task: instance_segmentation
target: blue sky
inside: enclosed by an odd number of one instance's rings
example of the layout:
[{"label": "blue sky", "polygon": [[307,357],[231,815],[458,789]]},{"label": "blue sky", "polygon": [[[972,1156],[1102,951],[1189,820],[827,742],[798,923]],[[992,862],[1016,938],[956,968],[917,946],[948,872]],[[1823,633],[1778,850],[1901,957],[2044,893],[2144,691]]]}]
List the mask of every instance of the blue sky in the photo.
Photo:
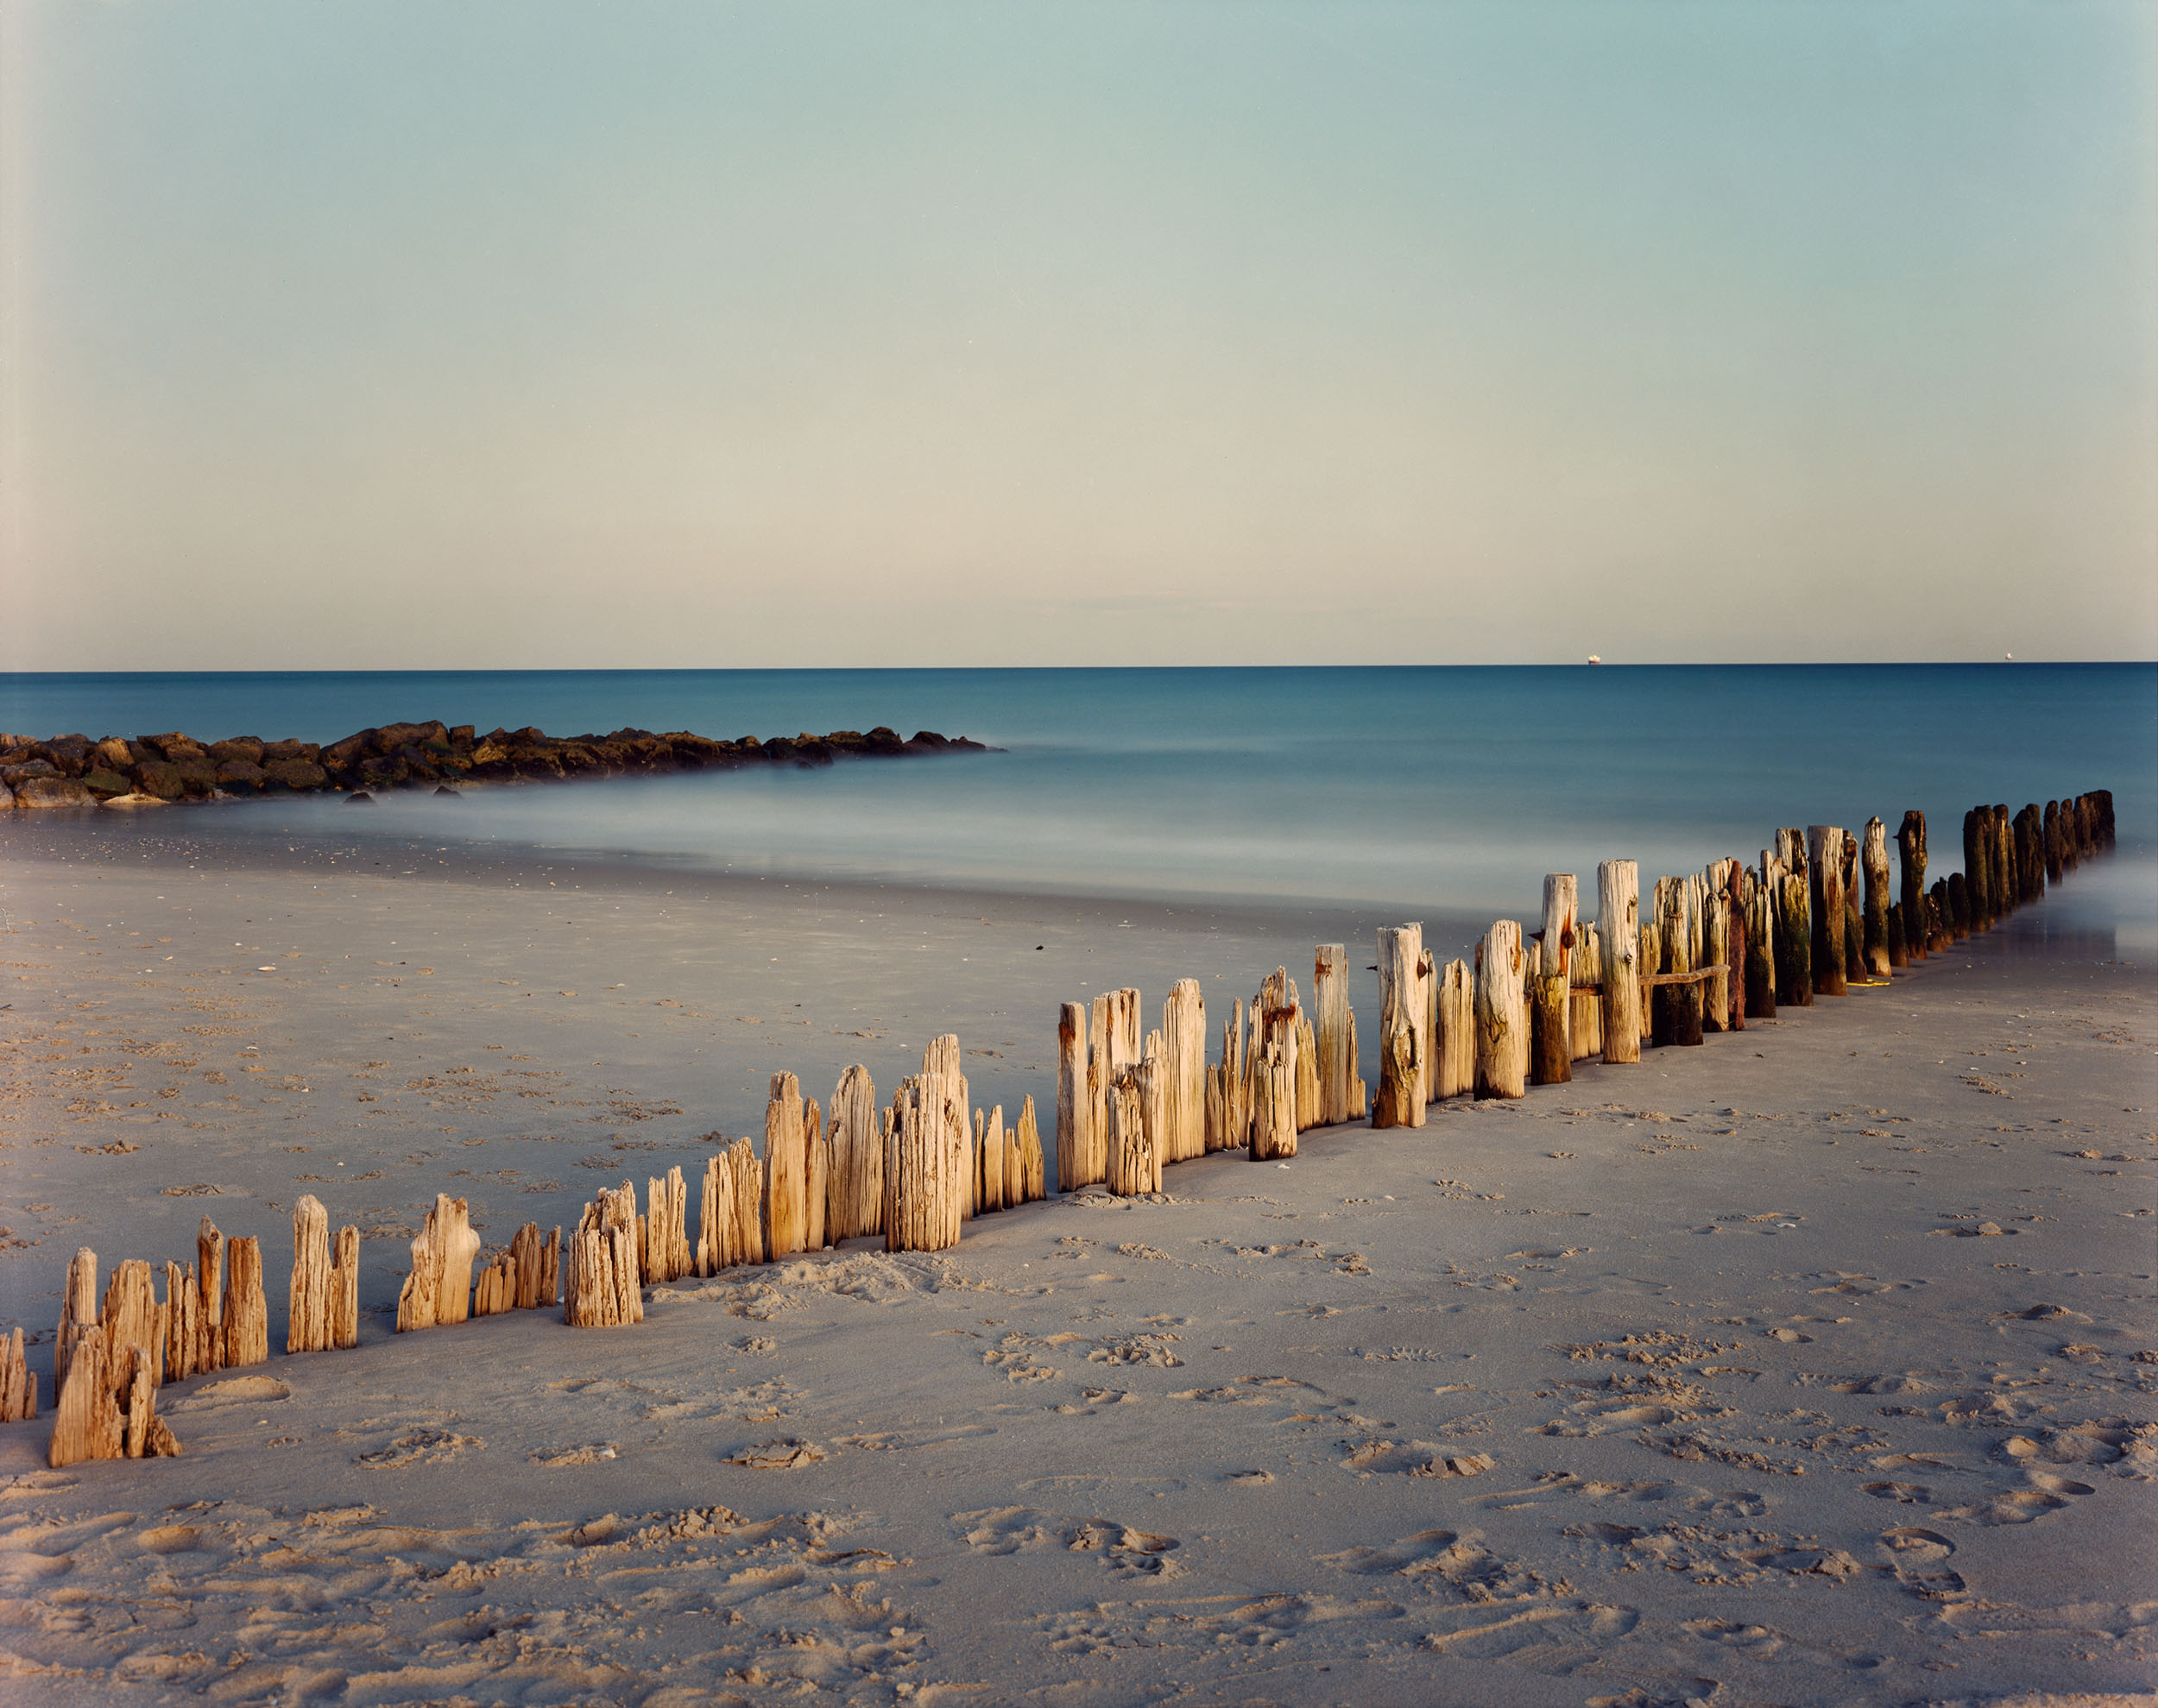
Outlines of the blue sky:
[{"label": "blue sky", "polygon": [[15,668],[272,668],[1564,660],[2158,657],[2158,9],[2144,4],[874,5],[28,3],[0,18],[0,201],[5,253],[0,497],[9,617],[0,664]]}]

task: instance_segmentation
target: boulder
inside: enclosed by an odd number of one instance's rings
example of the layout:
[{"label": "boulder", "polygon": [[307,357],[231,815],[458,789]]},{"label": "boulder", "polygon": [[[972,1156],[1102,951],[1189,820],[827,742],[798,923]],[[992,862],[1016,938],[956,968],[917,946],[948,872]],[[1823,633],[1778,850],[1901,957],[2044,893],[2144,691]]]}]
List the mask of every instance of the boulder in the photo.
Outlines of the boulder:
[{"label": "boulder", "polygon": [[201,745],[182,733],[176,731],[160,735],[146,735],[138,739],[151,747],[165,759],[174,762],[207,758],[206,751]]},{"label": "boulder", "polygon": [[905,743],[896,732],[888,727],[880,726],[867,733],[863,739],[865,753],[875,756],[890,757],[900,755],[905,752]]},{"label": "boulder", "polygon": [[363,791],[356,791],[345,796],[345,804],[373,804],[373,797]]},{"label": "boulder", "polygon": [[374,732],[374,749],[379,754],[388,755],[407,746],[419,746],[432,742],[449,746],[449,735],[445,726],[436,721],[422,723],[401,722],[382,727]]},{"label": "boulder", "polygon": [[209,757],[221,763],[240,761],[257,766],[262,762],[265,745],[258,739],[243,735],[215,742],[208,749]]},{"label": "boulder", "polygon": [[462,725],[450,728],[448,737],[451,746],[460,750],[470,749],[475,744],[475,727],[471,725]]},{"label": "boulder", "polygon": [[[310,758],[297,754],[266,759],[261,768],[265,787],[302,791],[318,790],[326,787],[329,778],[325,770]],[[296,743],[279,743],[274,746],[301,746]]]},{"label": "boulder", "polygon": [[373,727],[353,734],[320,749],[317,756],[318,762],[332,772],[354,769],[362,759],[375,753],[375,739],[379,732]]},{"label": "boulder", "polygon": [[515,768],[507,745],[490,737],[477,747],[471,754],[470,765],[473,774],[492,779],[503,779],[515,775]]},{"label": "boulder", "polygon": [[60,735],[41,745],[41,751],[56,766],[62,775],[79,778],[88,767],[88,763],[96,750],[96,745],[85,735],[78,733]]},{"label": "boulder", "polygon": [[80,780],[91,793],[102,801],[133,792],[133,786],[124,774],[105,768],[100,764],[86,771]]},{"label": "boulder", "polygon": [[264,772],[260,766],[243,759],[227,759],[217,766],[216,778],[218,786],[233,792],[259,792],[263,786]]},{"label": "boulder", "polygon": [[15,808],[27,810],[94,806],[98,798],[79,780],[56,776],[29,777],[12,785]]},{"label": "boulder", "polygon": [[97,743],[93,751],[96,764],[109,772],[126,772],[138,761],[130,751],[129,744],[121,738],[109,735]]},{"label": "boulder", "polygon": [[370,756],[358,764],[357,774],[366,789],[385,791],[403,783],[412,775],[412,766],[403,759],[394,754],[387,756]]},{"label": "boulder", "polygon": [[149,759],[134,766],[131,774],[136,791],[167,801],[181,798],[187,791],[186,781],[176,765],[160,759]]},{"label": "boulder", "polygon": [[18,782],[33,778],[58,777],[63,774],[50,760],[42,757],[31,757],[15,763],[0,764],[0,781],[11,786]]},{"label": "boulder", "polygon": [[256,762],[266,766],[275,761],[300,760],[313,766],[318,763],[321,750],[318,744],[291,740],[282,740],[264,744]]},{"label": "boulder", "polygon": [[519,776],[546,779],[560,778],[564,774],[563,761],[554,748],[527,742],[520,742],[509,747],[508,757],[513,773]]},{"label": "boulder", "polygon": [[0,782],[0,811],[13,810],[15,804],[12,791],[4,782]]}]

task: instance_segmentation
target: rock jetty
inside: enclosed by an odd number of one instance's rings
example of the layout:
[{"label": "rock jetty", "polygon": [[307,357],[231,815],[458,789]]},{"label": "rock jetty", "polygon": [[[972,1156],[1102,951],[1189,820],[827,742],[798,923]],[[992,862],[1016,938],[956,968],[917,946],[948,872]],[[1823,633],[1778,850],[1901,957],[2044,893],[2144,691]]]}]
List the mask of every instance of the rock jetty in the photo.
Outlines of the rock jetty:
[{"label": "rock jetty", "polygon": [[394,789],[454,789],[467,784],[546,782],[773,765],[825,766],[843,759],[877,759],[992,751],[978,741],[920,730],[909,741],[888,728],[760,740],[752,735],[721,741],[685,731],[659,733],[626,728],[609,734],[550,737],[535,727],[476,734],[474,727],[432,721],[365,728],[331,744],[239,736],[205,744],[179,732],[97,740],[75,733],[44,740],[0,733],[0,810],[126,805],[295,792],[375,793]]}]

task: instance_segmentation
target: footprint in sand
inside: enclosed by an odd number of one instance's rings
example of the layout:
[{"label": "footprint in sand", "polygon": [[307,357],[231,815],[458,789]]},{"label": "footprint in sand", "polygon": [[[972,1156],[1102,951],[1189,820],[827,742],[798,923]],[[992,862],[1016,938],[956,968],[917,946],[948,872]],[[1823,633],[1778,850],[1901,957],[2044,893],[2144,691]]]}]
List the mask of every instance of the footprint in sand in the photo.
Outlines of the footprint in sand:
[{"label": "footprint in sand", "polygon": [[1952,1541],[1934,1531],[1912,1527],[1899,1527],[1883,1532],[1879,1540],[1879,1549],[1889,1568],[1909,1591],[1924,1599],[1943,1601],[1965,1594],[1966,1586],[1959,1573],[1947,1567],[1945,1563],[1956,1549]]},{"label": "footprint in sand", "polygon": [[484,1445],[479,1439],[438,1428],[424,1428],[406,1432],[382,1447],[355,1457],[353,1464],[380,1469],[400,1469],[415,1465],[441,1464]]},{"label": "footprint in sand", "polygon": [[757,1470],[790,1470],[804,1468],[823,1461],[830,1456],[815,1443],[794,1438],[786,1438],[741,1447],[726,1458],[725,1463]]},{"label": "footprint in sand", "polygon": [[1170,1556],[1181,1545],[1176,1538],[1145,1532],[1108,1519],[1067,1517],[1024,1507],[1007,1507],[950,1515],[950,1522],[956,1532],[976,1552],[995,1555],[1055,1550],[1096,1554],[1113,1576],[1164,1579],[1180,1574],[1180,1566]]}]

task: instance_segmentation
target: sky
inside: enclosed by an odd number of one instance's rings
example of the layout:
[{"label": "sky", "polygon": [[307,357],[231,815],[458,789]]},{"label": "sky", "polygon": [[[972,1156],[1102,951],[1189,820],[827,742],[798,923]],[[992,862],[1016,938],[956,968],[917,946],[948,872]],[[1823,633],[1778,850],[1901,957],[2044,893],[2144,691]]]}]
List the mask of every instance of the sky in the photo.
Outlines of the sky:
[{"label": "sky", "polygon": [[1431,663],[2158,657],[2158,5],[2127,3],[1549,3],[1013,5],[218,0],[12,0],[0,27],[0,668],[129,670]]}]

